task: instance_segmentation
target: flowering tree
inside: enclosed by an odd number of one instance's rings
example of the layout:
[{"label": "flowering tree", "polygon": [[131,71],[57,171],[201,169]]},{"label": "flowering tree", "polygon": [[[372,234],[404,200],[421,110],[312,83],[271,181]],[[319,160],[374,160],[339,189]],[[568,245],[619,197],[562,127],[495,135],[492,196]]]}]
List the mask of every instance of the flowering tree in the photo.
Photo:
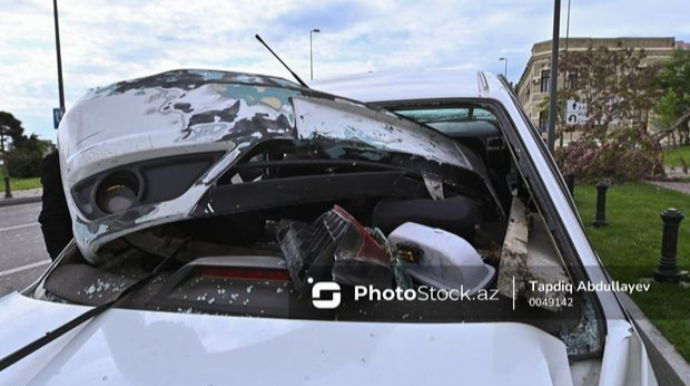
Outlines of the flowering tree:
[{"label": "flowering tree", "polygon": [[578,139],[557,150],[556,159],[564,174],[573,173],[585,181],[609,180],[614,181],[635,180],[663,173],[662,155],[658,137],[650,134],[647,127],[648,113],[657,103],[660,92],[654,80],[660,69],[659,65],[645,63],[646,52],[618,47],[611,49],[602,46],[581,52],[561,52],[559,71],[567,78],[566,87],[558,94],[561,102],[572,100],[585,103],[587,107],[587,120],[579,125],[561,126],[561,134],[563,129],[576,131],[581,135]]}]

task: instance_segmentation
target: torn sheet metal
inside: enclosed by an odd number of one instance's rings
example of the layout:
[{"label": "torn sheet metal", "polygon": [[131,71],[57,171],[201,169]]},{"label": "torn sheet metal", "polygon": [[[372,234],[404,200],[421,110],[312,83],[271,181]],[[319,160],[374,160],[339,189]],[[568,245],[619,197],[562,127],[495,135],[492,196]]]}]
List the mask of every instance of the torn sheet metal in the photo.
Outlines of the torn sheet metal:
[{"label": "torn sheet metal", "polygon": [[353,144],[394,152],[416,154],[428,159],[461,167],[469,170],[473,170],[469,161],[451,139],[433,130],[421,126],[411,121],[399,117],[391,113],[380,110],[373,110],[362,105],[342,100],[329,100],[321,98],[301,97],[296,97],[293,101],[297,118],[297,128],[298,134],[302,139],[309,138],[317,139],[321,137],[338,139]]},{"label": "torn sheet metal", "polygon": [[445,199],[443,189],[444,185],[443,176],[434,173],[424,172],[423,171],[422,175],[425,185],[428,191],[431,198],[436,201]]},{"label": "torn sheet metal", "polygon": [[[473,166],[461,149],[449,139],[429,129],[386,112],[371,109],[355,102],[302,88],[291,82],[278,78],[218,71],[194,70],[178,70],[91,90],[66,113],[58,132],[62,175],[76,239],[82,253],[94,264],[100,261],[97,251],[105,244],[124,235],[149,227],[190,218],[200,200],[223,174],[246,152],[265,140],[280,139],[307,141],[318,139],[378,154],[394,152],[472,170]],[[189,189],[177,198],[162,202],[144,204],[97,219],[87,219],[80,211],[72,194],[73,187],[91,176],[141,162],[188,154],[225,152]]]}]

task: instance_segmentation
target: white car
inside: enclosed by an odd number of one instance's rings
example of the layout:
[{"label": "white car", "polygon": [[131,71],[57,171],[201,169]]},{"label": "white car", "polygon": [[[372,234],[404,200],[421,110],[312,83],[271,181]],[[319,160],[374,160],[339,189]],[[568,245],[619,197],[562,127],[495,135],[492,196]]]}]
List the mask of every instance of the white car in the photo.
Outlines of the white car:
[{"label": "white car", "polygon": [[505,83],[488,73],[467,71],[417,71],[361,75],[320,82],[310,90],[279,78],[207,70],[178,70],[93,90],[68,111],[58,131],[64,187],[74,226],[75,239],[32,287],[0,299],[0,385],[276,385],[368,385],[657,385],[643,344],[613,292],[578,290],[582,284],[611,284],[589,243],[563,180],[539,137]]}]

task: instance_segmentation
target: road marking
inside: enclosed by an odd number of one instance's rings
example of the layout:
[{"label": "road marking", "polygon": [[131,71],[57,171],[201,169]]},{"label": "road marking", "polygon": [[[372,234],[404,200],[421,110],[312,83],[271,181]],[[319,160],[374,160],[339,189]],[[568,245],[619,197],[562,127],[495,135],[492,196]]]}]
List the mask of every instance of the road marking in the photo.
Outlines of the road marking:
[{"label": "road marking", "polygon": [[38,222],[35,222],[31,223],[19,225],[4,228],[0,228],[0,232],[8,231],[26,228],[40,225]]},{"label": "road marking", "polygon": [[513,275],[513,311],[515,311],[515,275]]},{"label": "road marking", "polygon": [[0,277],[2,277],[6,276],[27,270],[39,267],[45,265],[50,264],[52,260],[45,260],[47,261],[42,261],[29,264],[18,267],[4,271],[0,271]]}]

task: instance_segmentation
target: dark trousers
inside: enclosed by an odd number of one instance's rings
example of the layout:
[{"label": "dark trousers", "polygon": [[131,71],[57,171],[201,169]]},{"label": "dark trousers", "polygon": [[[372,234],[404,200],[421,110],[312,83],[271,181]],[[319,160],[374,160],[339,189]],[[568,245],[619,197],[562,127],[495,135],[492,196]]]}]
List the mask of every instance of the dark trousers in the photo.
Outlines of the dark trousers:
[{"label": "dark trousers", "polygon": [[60,168],[58,152],[54,151],[46,156],[41,163],[41,182],[43,186],[42,205],[42,209],[38,220],[40,224],[46,246],[51,259],[55,259],[70,241],[73,237],[72,228],[72,223],[65,197],[60,172]]}]

